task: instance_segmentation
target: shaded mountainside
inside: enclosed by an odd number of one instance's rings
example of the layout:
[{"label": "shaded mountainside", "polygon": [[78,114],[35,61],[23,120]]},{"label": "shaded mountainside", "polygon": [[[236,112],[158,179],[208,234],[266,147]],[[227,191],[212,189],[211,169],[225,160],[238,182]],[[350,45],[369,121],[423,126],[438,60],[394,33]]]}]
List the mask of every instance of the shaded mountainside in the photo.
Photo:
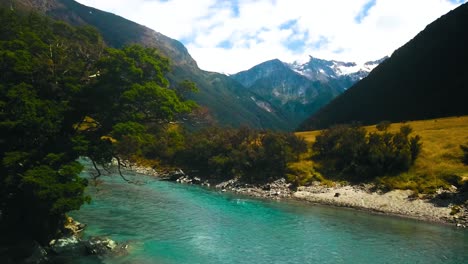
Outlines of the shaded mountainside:
[{"label": "shaded mountainside", "polygon": [[[307,118],[355,83],[360,80],[366,77],[372,69],[386,58],[361,65],[351,62],[331,61],[310,57],[308,62],[304,63],[295,62],[291,64],[285,63],[277,59],[264,62],[246,71],[240,72],[230,77],[239,82],[250,91],[262,97],[272,107],[283,110],[284,114],[296,127]],[[254,96],[252,100],[258,100]]]},{"label": "shaded mountainside", "polygon": [[14,10],[33,10],[47,15],[55,19],[63,20],[74,25],[90,25],[96,27],[103,36],[107,44],[113,47],[121,47],[127,44],[137,43],[159,49],[162,54],[170,58],[172,65],[172,72],[167,76],[173,86],[186,79],[194,81],[201,91],[191,97],[198,103],[208,108],[210,113],[220,125],[231,126],[245,125],[257,128],[264,128],[282,130],[293,130],[294,126],[280,110],[272,107],[267,111],[251,98],[254,94],[224,74],[201,71],[182,43],[163,35],[148,28],[113,14],[82,5],[72,0],[0,0],[0,5],[6,6]]},{"label": "shaded mountainside", "polygon": [[394,122],[462,115],[468,114],[468,74],[468,4],[465,4],[448,13],[429,25],[412,40],[394,52],[392,56],[381,64],[364,79],[356,84],[302,124],[298,130],[309,130],[326,128],[334,124],[349,123],[356,121],[365,124],[370,124],[385,120]]}]

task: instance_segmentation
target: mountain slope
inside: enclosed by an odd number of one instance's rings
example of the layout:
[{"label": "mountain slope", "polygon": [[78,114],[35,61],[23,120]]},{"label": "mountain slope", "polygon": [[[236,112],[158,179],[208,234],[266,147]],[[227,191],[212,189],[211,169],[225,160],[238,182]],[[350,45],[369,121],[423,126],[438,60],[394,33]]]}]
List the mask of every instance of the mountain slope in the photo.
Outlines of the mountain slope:
[{"label": "mountain slope", "polygon": [[369,62],[363,65],[358,65],[355,63],[323,60],[310,57],[309,61],[303,64],[297,62],[290,64],[282,62],[277,59],[262,63],[246,71],[241,72],[231,76],[234,79],[239,82],[250,91],[260,96],[270,105],[282,110],[287,119],[295,126],[299,125],[304,120],[355,83],[368,75],[373,68],[386,58],[373,62]]},{"label": "mountain slope", "polygon": [[96,27],[102,34],[107,44],[113,47],[121,47],[127,44],[136,43],[157,48],[164,55],[171,59],[172,67],[172,72],[167,76],[173,86],[186,79],[193,80],[201,91],[193,95],[193,99],[200,104],[209,108],[211,115],[222,125],[234,126],[247,125],[253,127],[286,130],[292,130],[294,127],[282,114],[280,109],[270,109],[273,111],[267,111],[251,99],[252,93],[225,75],[200,70],[195,62],[181,43],[143,26],[113,14],[82,5],[72,0],[0,0],[0,5],[8,7],[14,10],[33,10],[47,15],[55,19],[63,20],[74,25],[90,25]]},{"label": "mountain slope", "polygon": [[468,67],[468,10],[468,4],[464,4],[430,24],[412,40],[394,52],[392,56],[381,64],[364,79],[352,87],[302,124],[298,130],[307,130],[324,128],[339,123],[349,123],[355,121],[370,124],[385,120],[395,122],[409,120],[415,120],[468,114],[468,83],[467,79]]}]

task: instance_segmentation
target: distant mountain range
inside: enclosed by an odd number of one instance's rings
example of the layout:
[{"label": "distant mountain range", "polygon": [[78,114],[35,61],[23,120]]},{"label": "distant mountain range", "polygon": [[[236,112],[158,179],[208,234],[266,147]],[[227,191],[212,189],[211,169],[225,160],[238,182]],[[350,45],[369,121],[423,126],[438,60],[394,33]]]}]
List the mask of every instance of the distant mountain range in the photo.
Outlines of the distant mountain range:
[{"label": "distant mountain range", "polygon": [[381,59],[374,61],[370,61],[360,65],[354,62],[331,61],[310,57],[309,62],[303,63],[295,62],[291,64],[288,64],[289,68],[312,81],[332,82],[337,81],[339,86],[345,89],[349,88],[351,83],[354,83],[364,78],[376,67],[381,63],[388,58],[387,56]]},{"label": "distant mountain range", "polygon": [[291,126],[296,127],[308,117],[357,82],[364,78],[378,65],[388,57],[359,65],[353,62],[331,61],[310,57],[306,63],[286,63],[276,59],[265,62],[253,67],[246,71],[241,72],[231,76],[232,78],[240,83],[247,89],[255,94],[250,98],[266,111],[273,111],[270,109],[282,109],[283,114],[287,116]]},{"label": "distant mountain range", "polygon": [[308,130],[325,128],[335,124],[343,123],[360,122],[364,124],[371,124],[386,120],[395,122],[462,115],[468,115],[468,2],[448,13],[429,25],[413,39],[394,52],[392,56],[373,70],[367,78],[363,79],[307,120],[300,126],[299,130]]}]

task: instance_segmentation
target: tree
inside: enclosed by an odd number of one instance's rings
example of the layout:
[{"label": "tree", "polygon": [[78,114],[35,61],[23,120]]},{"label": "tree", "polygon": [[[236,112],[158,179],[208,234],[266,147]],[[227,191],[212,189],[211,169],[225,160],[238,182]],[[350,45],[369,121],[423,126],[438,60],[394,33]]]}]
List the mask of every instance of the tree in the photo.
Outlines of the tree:
[{"label": "tree", "polygon": [[211,128],[199,131],[189,136],[186,142],[185,148],[178,154],[178,163],[183,167],[194,170],[203,176],[221,179],[239,178],[244,181],[254,183],[270,181],[285,177],[288,163],[296,161],[301,153],[305,152],[307,148],[305,140],[297,138],[293,133],[281,133],[266,131],[257,131],[244,127],[238,129],[231,129]]},{"label": "tree", "polygon": [[29,237],[44,243],[58,231],[63,221],[63,214],[71,210],[76,210],[90,198],[83,194],[87,181],[77,176],[83,167],[75,161],[81,149],[76,143],[85,141],[73,140],[74,132],[73,124],[79,121],[75,107],[81,90],[86,84],[85,80],[89,74],[103,44],[97,32],[88,28],[79,30],[34,14],[22,15],[1,8],[0,13],[0,21],[8,21],[9,28],[3,30],[0,41],[0,89],[0,210],[2,214],[0,221],[1,239]]},{"label": "tree", "polygon": [[164,76],[169,71],[169,61],[160,55],[156,49],[143,47],[136,45],[132,45],[120,50],[106,48],[104,55],[97,63],[98,75],[89,85],[83,96],[93,101],[84,112],[98,124],[96,130],[84,132],[92,145],[102,140],[102,135],[114,137],[118,143],[108,145],[109,152],[114,153],[98,163],[103,164],[108,163],[113,156],[117,158],[121,155],[128,158],[133,155],[143,155],[143,146],[155,145],[155,137],[148,132],[146,127],[163,127],[175,120],[181,115],[189,113],[196,105],[193,101],[181,99],[175,90],[169,89],[169,83]]},{"label": "tree", "polygon": [[71,210],[76,210],[90,198],[83,193],[88,182],[78,176],[83,167],[76,161],[79,156],[89,156],[99,173],[98,164],[105,165],[114,157],[125,157],[142,152],[141,147],[155,140],[148,132],[147,125],[163,126],[194,107],[194,103],[179,98],[174,90],[169,89],[169,83],[164,76],[169,70],[169,62],[154,49],[134,45],[119,49],[105,48],[102,38],[95,30],[88,27],[77,28],[33,14],[23,15],[8,10],[0,9],[0,19],[10,28],[1,27],[0,50],[0,228],[2,239],[27,237],[45,243],[59,232],[64,220],[64,214]]}]

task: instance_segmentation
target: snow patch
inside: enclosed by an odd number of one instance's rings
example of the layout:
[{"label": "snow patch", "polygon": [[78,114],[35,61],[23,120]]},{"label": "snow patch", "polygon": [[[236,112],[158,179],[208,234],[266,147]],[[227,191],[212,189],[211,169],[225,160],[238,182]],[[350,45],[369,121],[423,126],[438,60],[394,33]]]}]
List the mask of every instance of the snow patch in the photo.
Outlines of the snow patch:
[{"label": "snow patch", "polygon": [[[297,60],[292,63],[286,64],[291,69],[295,72],[310,79],[311,78],[316,75],[311,72],[316,72],[324,75],[331,78],[336,78],[342,76],[354,75],[360,72],[365,72],[369,73],[375,68],[379,65],[379,63],[387,58],[372,62],[361,63],[334,61],[325,61],[318,59],[320,64],[321,63],[326,62],[322,66],[311,66],[311,61],[314,58],[309,58],[309,61],[302,62]],[[328,70],[332,70],[332,73]],[[326,63],[327,62],[330,62],[330,64]]]},{"label": "snow patch", "polygon": [[273,112],[273,111],[270,105],[267,103],[261,101],[257,101],[255,97],[251,96],[253,97],[250,97],[256,104],[258,107],[270,113]]}]

